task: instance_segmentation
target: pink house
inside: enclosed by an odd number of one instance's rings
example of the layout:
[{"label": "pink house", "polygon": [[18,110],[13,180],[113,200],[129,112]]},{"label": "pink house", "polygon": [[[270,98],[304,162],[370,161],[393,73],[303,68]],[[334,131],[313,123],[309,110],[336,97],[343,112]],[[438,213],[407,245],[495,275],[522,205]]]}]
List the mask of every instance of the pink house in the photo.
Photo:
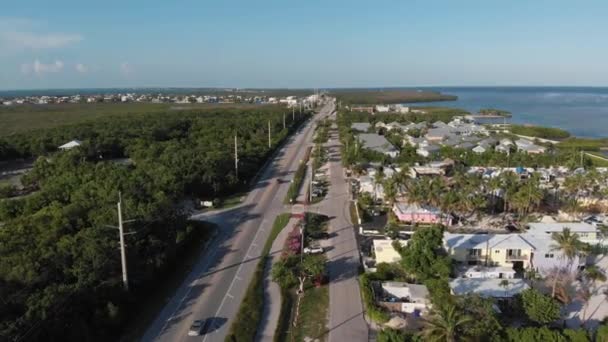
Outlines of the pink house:
[{"label": "pink house", "polygon": [[444,215],[439,209],[429,206],[414,204],[406,202],[396,202],[392,209],[394,213],[401,222],[436,224],[442,224],[448,226],[451,224],[451,215]]}]

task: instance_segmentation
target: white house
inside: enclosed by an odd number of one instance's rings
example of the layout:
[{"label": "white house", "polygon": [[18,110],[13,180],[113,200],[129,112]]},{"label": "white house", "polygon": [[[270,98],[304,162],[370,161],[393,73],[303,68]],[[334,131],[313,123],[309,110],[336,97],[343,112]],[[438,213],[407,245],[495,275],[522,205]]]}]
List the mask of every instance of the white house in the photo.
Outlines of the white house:
[{"label": "white house", "polygon": [[382,282],[381,285],[382,290],[381,299],[382,301],[392,303],[400,303],[401,309],[400,311],[405,313],[426,312],[430,306],[429,291],[425,285],[413,284],[401,282]]},{"label": "white house", "polygon": [[383,105],[376,105],[375,107],[375,111],[378,112],[389,112],[390,109],[389,106]]}]

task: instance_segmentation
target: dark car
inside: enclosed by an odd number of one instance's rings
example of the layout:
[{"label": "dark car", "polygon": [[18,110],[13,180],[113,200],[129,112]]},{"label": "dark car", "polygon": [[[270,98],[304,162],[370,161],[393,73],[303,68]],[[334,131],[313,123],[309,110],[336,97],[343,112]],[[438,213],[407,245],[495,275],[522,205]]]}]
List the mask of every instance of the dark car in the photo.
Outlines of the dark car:
[{"label": "dark car", "polygon": [[199,336],[202,334],[205,323],[205,321],[203,320],[194,320],[188,332],[188,336]]}]

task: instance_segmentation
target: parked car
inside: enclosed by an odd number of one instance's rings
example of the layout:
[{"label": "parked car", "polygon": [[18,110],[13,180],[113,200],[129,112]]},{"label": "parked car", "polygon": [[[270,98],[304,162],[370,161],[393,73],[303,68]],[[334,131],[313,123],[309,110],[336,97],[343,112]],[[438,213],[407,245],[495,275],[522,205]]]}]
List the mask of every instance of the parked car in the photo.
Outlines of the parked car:
[{"label": "parked car", "polygon": [[307,254],[320,254],[324,252],[324,249],[321,247],[308,247],[304,248],[304,253]]},{"label": "parked car", "polygon": [[199,336],[202,334],[204,326],[204,320],[194,320],[188,332],[188,336]]}]

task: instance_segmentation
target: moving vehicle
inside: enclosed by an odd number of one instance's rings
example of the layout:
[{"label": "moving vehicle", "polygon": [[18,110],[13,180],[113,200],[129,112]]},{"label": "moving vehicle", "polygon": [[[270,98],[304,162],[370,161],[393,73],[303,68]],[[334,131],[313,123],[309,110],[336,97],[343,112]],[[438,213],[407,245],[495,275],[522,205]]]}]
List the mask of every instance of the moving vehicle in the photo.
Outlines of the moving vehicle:
[{"label": "moving vehicle", "polygon": [[198,336],[202,335],[203,330],[204,326],[204,320],[194,320],[188,332],[188,336]]}]

